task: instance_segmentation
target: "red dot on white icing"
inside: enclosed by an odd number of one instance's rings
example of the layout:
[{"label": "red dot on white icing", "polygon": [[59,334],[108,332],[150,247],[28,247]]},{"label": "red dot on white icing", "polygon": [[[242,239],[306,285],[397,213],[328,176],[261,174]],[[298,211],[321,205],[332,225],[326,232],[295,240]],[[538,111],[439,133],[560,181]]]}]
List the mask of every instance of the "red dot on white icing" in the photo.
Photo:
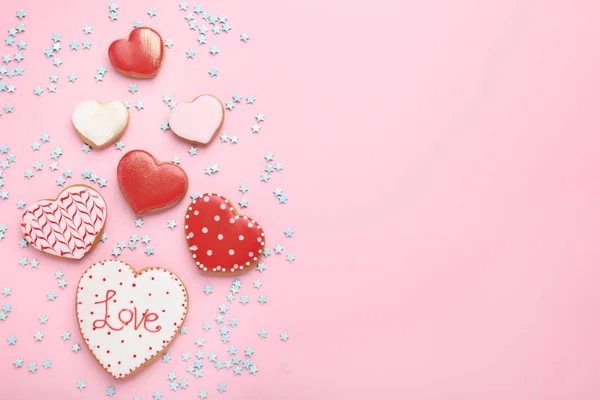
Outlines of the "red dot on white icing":
[{"label": "red dot on white icing", "polygon": [[217,236],[218,240],[222,240],[223,239],[223,235],[221,234],[220,234]]},{"label": "red dot on white icing", "polygon": [[212,250],[207,250],[207,255],[210,256],[212,255]]},{"label": "red dot on white icing", "polygon": [[239,235],[238,239],[241,241],[245,240],[244,239],[244,236],[243,235]]},{"label": "red dot on white icing", "polygon": [[228,255],[234,255],[235,253],[236,252],[232,249],[230,249],[228,253],[230,254]]},{"label": "red dot on white icing", "polygon": [[226,205],[224,203],[220,205],[221,210],[225,210],[226,209]]},{"label": "red dot on white icing", "polygon": [[205,234],[208,232],[208,228],[207,227],[203,227],[202,229],[202,233],[206,233]]},{"label": "red dot on white icing", "polygon": [[218,222],[220,220],[220,216],[219,215],[215,215],[214,218],[214,220]]}]

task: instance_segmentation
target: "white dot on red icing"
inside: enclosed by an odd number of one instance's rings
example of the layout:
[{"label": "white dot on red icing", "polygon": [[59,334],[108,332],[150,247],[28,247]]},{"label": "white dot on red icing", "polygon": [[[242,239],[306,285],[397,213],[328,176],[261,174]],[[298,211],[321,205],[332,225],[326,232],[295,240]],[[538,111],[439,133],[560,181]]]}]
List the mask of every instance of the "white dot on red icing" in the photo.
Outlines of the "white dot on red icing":
[{"label": "white dot on red icing", "polygon": [[207,250],[207,255],[210,256],[212,255],[212,250]]},{"label": "white dot on red icing", "polygon": [[198,246],[196,245],[193,246],[192,247],[191,245],[190,250],[195,251],[196,251],[198,250]]},{"label": "white dot on red icing", "polygon": [[230,218],[230,221],[229,222],[233,224],[235,221],[235,219],[234,218]]},{"label": "white dot on red icing", "polygon": [[250,221],[248,224],[249,229],[250,228],[254,227],[253,226],[253,225]]},{"label": "white dot on red icing", "polygon": [[233,267],[235,269],[239,268],[239,265],[238,264],[234,264]]},{"label": "white dot on red icing", "polygon": [[203,227],[202,229],[202,233],[206,233],[205,234],[208,232],[208,228],[207,227]]},{"label": "white dot on red icing", "polygon": [[221,270],[221,266],[217,266],[216,268],[219,272]]},{"label": "white dot on red icing", "polygon": [[199,211],[197,210],[196,211],[195,210],[193,214],[195,215],[193,216],[198,216],[199,215]]},{"label": "white dot on red icing", "polygon": [[220,216],[219,215],[215,215],[214,218],[214,220],[218,222],[220,220]]},{"label": "white dot on red icing", "polygon": [[217,238],[219,239],[217,240],[222,240],[223,239],[223,235],[221,234],[219,234]]},{"label": "white dot on red icing", "polygon": [[248,256],[249,254],[249,257],[253,257],[254,255],[254,253],[253,252],[249,252]]},{"label": "white dot on red icing", "polygon": [[209,196],[204,196],[204,198],[203,198],[205,202],[209,202],[210,199]]},{"label": "white dot on red icing", "polygon": [[194,233],[192,232],[190,232],[188,236],[189,238],[193,238],[194,237]]},{"label": "white dot on red icing", "polygon": [[221,210],[225,210],[226,209],[226,205],[224,203],[220,205]]},{"label": "white dot on red icing", "polygon": [[239,235],[238,239],[241,241],[245,240],[244,239],[244,236],[243,235]]},{"label": "white dot on red icing", "polygon": [[257,242],[261,242],[262,238],[260,237],[258,237],[257,240]]},{"label": "white dot on red icing", "polygon": [[228,253],[230,254],[228,255],[234,255],[235,253],[236,252],[232,249],[230,249]]}]

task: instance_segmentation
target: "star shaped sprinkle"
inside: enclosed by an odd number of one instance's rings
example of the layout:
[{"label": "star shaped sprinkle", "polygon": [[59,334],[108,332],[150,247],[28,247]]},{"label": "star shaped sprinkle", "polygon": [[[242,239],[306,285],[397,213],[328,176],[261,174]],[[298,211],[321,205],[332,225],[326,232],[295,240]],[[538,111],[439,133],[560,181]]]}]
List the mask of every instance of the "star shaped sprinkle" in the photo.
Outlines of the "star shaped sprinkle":
[{"label": "star shaped sprinkle", "polygon": [[192,50],[191,48],[186,51],[187,58],[191,58],[193,59],[196,53],[193,49]]},{"label": "star shaped sprinkle", "polygon": [[238,203],[241,209],[242,208],[246,208],[248,204],[248,200],[247,200],[244,198],[242,198]]},{"label": "star shaped sprinkle", "polygon": [[84,33],[84,34],[88,35],[86,34],[91,34],[92,32],[92,27],[86,24],[83,29]]},{"label": "star shaped sprinkle", "polygon": [[167,39],[165,41],[165,45],[168,49],[169,48],[175,44],[171,41],[173,40]]},{"label": "star shaped sprinkle", "polygon": [[47,298],[49,301],[53,301],[55,300],[57,296],[54,292],[51,292],[47,294]]},{"label": "star shaped sprinkle", "polygon": [[151,17],[151,18],[156,16],[156,9],[152,8],[150,8],[147,14]]},{"label": "star shaped sprinkle", "polygon": [[17,338],[15,336],[11,336],[7,338],[8,345],[14,345],[12,346],[16,345],[17,341]]},{"label": "star shaped sprinkle", "polygon": [[226,385],[224,384],[219,384],[217,388],[217,390],[221,393],[225,392],[227,389]]},{"label": "star shaped sprinkle", "polygon": [[266,339],[267,337],[268,332],[266,330],[262,329],[258,332],[258,334],[260,339]]},{"label": "star shaped sprinkle", "polygon": [[84,50],[86,49],[90,49],[90,48],[92,44],[89,40],[86,40],[82,42],[82,45]]},{"label": "star shaped sprinkle", "polygon": [[166,363],[170,363],[171,359],[172,359],[170,355],[168,354],[170,353],[167,353],[162,356],[162,361]]},{"label": "star shaped sprinkle", "polygon": [[78,343],[74,343],[76,344],[73,344],[71,349],[73,353],[74,352],[77,353],[80,349],[80,345]]},{"label": "star shaped sprinkle", "polygon": [[262,295],[258,297],[258,302],[262,305],[266,303],[267,301],[267,300],[266,296]]},{"label": "star shaped sprinkle", "polygon": [[144,108],[144,104],[143,101],[137,101],[135,106],[138,110],[142,110]]},{"label": "star shaped sprinkle", "polygon": [[81,391],[86,387],[85,381],[83,380],[79,380],[81,381],[77,381],[76,387]]},{"label": "star shaped sprinkle", "polygon": [[35,373],[36,372],[38,368],[36,363],[35,362],[30,364],[29,363],[28,370],[29,371],[33,373]]},{"label": "star shaped sprinkle", "polygon": [[286,342],[289,338],[289,334],[288,336],[287,332],[284,332],[280,333],[280,340]]},{"label": "star shaped sprinkle", "polygon": [[44,334],[39,332],[40,331],[36,332],[33,336],[34,336],[34,341],[42,341],[43,339]]},{"label": "star shaped sprinkle", "polygon": [[162,394],[158,390],[152,395],[153,399],[154,400],[161,400],[162,398]]},{"label": "star shaped sprinkle", "polygon": [[247,97],[246,98],[247,104],[254,104],[255,101],[255,97],[251,95]]},{"label": "star shaped sprinkle", "polygon": [[176,220],[170,220],[167,222],[168,228],[169,228],[173,230],[177,225],[175,221]]},{"label": "star shaped sprinkle", "polygon": [[218,76],[218,69],[214,68],[212,68],[207,72],[209,73],[211,77],[215,77]]},{"label": "star shaped sprinkle", "polygon": [[132,93],[133,94],[137,92],[138,91],[137,84],[130,84],[129,87],[128,91]]},{"label": "star shaped sprinkle", "polygon": [[286,257],[286,262],[287,260],[290,264],[291,263],[296,260],[294,253],[288,253]]},{"label": "star shaped sprinkle", "polygon": [[144,223],[144,221],[140,218],[138,218],[135,222],[135,226],[138,227],[142,227]]},{"label": "star shaped sprinkle", "polygon": [[19,358],[17,358],[13,363],[15,366],[15,368],[21,368],[23,365],[23,360]]},{"label": "star shaped sprinkle", "polygon": [[240,38],[240,40],[244,42],[245,43],[250,39],[249,35],[246,33],[241,33]]},{"label": "star shaped sprinkle", "polygon": [[70,339],[71,335],[69,332],[66,331],[65,330],[61,336],[62,340],[65,341]]},{"label": "star shaped sprinkle", "polygon": [[115,145],[117,150],[122,150],[124,147],[124,143],[122,141],[118,141]]},{"label": "star shaped sprinkle", "polygon": [[52,365],[52,362],[49,360],[45,360],[42,364],[45,369],[51,369]]},{"label": "star shaped sprinkle", "polygon": [[107,387],[105,391],[106,396],[111,397],[113,397],[116,393],[116,389],[113,387]]}]

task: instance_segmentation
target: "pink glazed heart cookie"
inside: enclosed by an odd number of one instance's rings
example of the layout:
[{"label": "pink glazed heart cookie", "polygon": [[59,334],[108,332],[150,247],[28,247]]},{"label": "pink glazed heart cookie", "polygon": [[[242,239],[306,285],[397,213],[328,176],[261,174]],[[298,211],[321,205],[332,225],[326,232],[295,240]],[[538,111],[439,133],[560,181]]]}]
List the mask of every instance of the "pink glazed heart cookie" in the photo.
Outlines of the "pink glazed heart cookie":
[{"label": "pink glazed heart cookie", "polygon": [[34,248],[51,255],[72,259],[80,259],[99,241],[104,228],[107,216],[107,205],[101,194],[95,190],[85,185],[74,185],[64,189],[55,200],[40,200],[27,207],[21,216],[21,226],[25,238]]},{"label": "pink glazed heart cookie", "polygon": [[247,216],[238,214],[230,201],[218,194],[206,193],[192,202],[187,210],[185,218],[185,233],[189,248],[196,265],[202,272],[222,274],[236,274],[250,270],[263,252],[265,245],[265,237],[262,227],[253,219]]},{"label": "pink glazed heart cookie", "polygon": [[171,130],[179,137],[189,142],[199,145],[208,145],[215,138],[221,127],[224,119],[224,108],[221,102],[215,97],[211,95],[201,95],[189,103],[178,104],[171,110],[168,123]]},{"label": "pink glazed heart cookie", "polygon": [[188,311],[188,297],[187,290],[180,278],[168,270],[158,267],[150,267],[137,271],[126,263],[115,260],[106,260],[94,264],[85,271],[79,281],[76,300],[77,318],[84,342],[102,367],[116,379],[125,379],[148,365],[164,352],[181,328]]}]

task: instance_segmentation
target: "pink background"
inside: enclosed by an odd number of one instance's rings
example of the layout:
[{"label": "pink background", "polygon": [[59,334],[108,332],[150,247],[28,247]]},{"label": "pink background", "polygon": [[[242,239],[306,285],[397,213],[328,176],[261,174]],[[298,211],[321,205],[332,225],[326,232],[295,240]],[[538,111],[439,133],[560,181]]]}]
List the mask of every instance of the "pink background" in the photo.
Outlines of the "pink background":
[{"label": "pink background", "polygon": [[[0,6],[0,30],[16,25],[15,9],[26,8],[24,77],[14,78],[16,94],[0,93],[0,105],[14,103],[15,113],[0,116],[0,145],[7,144],[18,157],[4,178],[10,198],[0,202],[0,221],[10,224],[7,236],[0,244],[2,267],[0,287],[12,286],[13,295],[0,302],[12,304],[13,312],[0,326],[0,399],[101,399],[107,386],[116,385],[116,399],[149,398],[158,389],[165,399],[189,399],[205,388],[211,398],[279,400],[284,399],[596,399],[600,397],[599,294],[600,220],[598,105],[600,100],[599,1],[375,1],[354,4],[340,1],[209,1],[202,5],[214,15],[226,14],[233,28],[229,35],[207,36],[221,51],[215,58],[197,43],[175,1],[121,1],[118,22],[109,22],[107,2],[18,1]],[[131,110],[131,129],[124,135],[125,150],[143,148],[166,160],[179,155],[191,178],[190,192],[219,191],[237,203],[239,183],[249,184],[247,213],[263,223],[270,247],[284,245],[284,255],[268,257],[264,274],[254,271],[240,277],[252,303],[242,307],[236,300],[227,315],[240,321],[231,340],[240,350],[252,344],[259,371],[256,376],[240,376],[208,366],[199,381],[187,374],[180,353],[195,352],[194,339],[206,338],[205,350],[225,357],[227,345],[220,344],[214,318],[233,279],[207,278],[196,271],[185,248],[181,221],[185,205],[145,218],[144,228],[134,228],[134,217],[116,187],[115,165],[122,154],[113,148],[85,155],[68,119],[75,104],[86,98],[144,100],[145,110]],[[76,282],[86,266],[109,255],[118,240],[127,240],[132,233],[150,233],[157,253],[149,259],[140,248],[119,258],[137,267],[160,265],[174,269],[189,287],[191,302],[187,333],[172,344],[170,365],[159,361],[129,381],[116,383],[98,367],[86,348],[72,354],[69,346],[80,341],[73,312]],[[74,170],[76,184],[84,167],[109,180],[102,192],[109,201],[108,239],[79,263],[69,263],[19,248],[17,201],[53,197],[59,190],[54,181],[66,167]],[[223,132],[240,136],[239,145],[215,143],[191,159],[185,144],[158,129],[169,113],[161,98],[166,94],[181,102],[209,92],[226,101],[236,92],[257,97],[254,107],[240,103],[227,117]],[[157,80],[132,82],[111,69],[105,50],[111,41],[127,33],[136,19],[152,25],[175,43]],[[55,31],[63,35],[62,67],[56,68],[42,55]],[[260,181],[266,151],[272,151],[285,168],[265,184]],[[29,363],[52,359],[54,368],[33,373],[11,366],[17,356]],[[187,390],[168,391],[168,371],[191,382]],[[59,171],[49,172],[50,150],[63,147]],[[22,175],[38,158],[45,169],[28,182]],[[92,40],[91,51],[69,51],[70,40]],[[53,135],[38,154],[29,147],[44,131]],[[41,260],[40,270],[18,267],[20,256]],[[259,135],[250,134],[256,112],[267,114]],[[60,267],[70,285],[60,291],[52,275]],[[51,74],[61,76],[56,95],[46,92]],[[279,186],[290,199],[280,206],[271,192]],[[101,65],[108,69],[103,83],[96,83],[92,77]],[[222,170],[209,178],[201,172],[213,162]],[[290,251],[298,258],[291,266],[282,258]],[[259,341],[256,331],[268,329],[270,338]],[[207,297],[201,290],[209,282],[216,292]],[[194,61],[184,56],[188,47],[198,51]],[[73,333],[69,343],[59,339],[64,329]],[[74,385],[83,378],[88,386],[81,394]],[[287,344],[277,340],[283,330],[291,334]],[[214,324],[208,335],[200,327],[205,320]],[[43,331],[45,341],[34,343],[32,334]],[[75,84],[66,83],[70,71],[80,76]],[[10,334],[19,338],[17,346],[5,345]],[[255,301],[259,293],[269,296],[263,307]],[[44,313],[51,317],[47,327],[36,319]],[[145,12],[155,6],[158,16],[150,21]],[[251,288],[254,278],[265,283],[260,291]],[[93,34],[84,38],[83,25],[93,25]],[[239,41],[240,31],[251,35],[247,45]],[[139,93],[127,93],[129,83],[138,83]],[[172,232],[165,225],[172,218],[180,225]],[[284,228],[295,230],[293,239],[283,238]],[[218,67],[220,76],[211,79],[206,71]],[[32,94],[38,84],[46,91],[40,98]],[[59,295],[54,303],[45,300],[51,290]],[[227,392],[219,395],[216,386],[227,383]]]}]

